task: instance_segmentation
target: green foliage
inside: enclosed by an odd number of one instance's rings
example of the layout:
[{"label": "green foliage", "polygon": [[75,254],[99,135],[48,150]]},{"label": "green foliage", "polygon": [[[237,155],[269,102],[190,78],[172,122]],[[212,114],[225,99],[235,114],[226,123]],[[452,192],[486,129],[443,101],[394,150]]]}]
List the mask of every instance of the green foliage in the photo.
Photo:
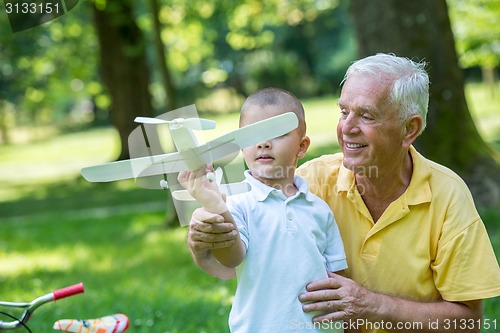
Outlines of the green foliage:
[{"label": "green foliage", "polygon": [[448,0],[450,12],[450,18],[452,22],[460,64],[465,68],[477,66],[481,66],[489,68],[495,68],[499,66],[500,62],[500,42],[498,36],[500,36],[500,0]]},{"label": "green foliage", "polygon": [[[159,18],[162,25],[161,38],[165,46],[167,62],[173,78],[180,105],[190,104],[222,87],[229,87],[237,95],[246,95],[262,86],[277,85],[291,90],[300,96],[313,96],[335,92],[347,65],[355,56],[354,38],[349,28],[346,1],[332,0],[317,1],[303,0],[284,3],[277,0],[263,2],[254,0],[238,1],[200,1],[160,0]],[[102,7],[108,5],[106,1],[85,1],[79,3],[71,12],[45,24],[17,33],[11,33],[6,14],[0,17],[0,42],[8,47],[0,49],[0,115],[9,113],[17,125],[50,123],[89,122],[95,117],[104,118],[101,113],[94,114],[94,110],[108,110],[110,102],[100,80],[98,46],[93,26],[91,6]],[[156,108],[161,108],[166,105],[153,49],[148,46],[148,59],[152,74],[151,91]],[[153,43],[152,15],[147,3],[135,3],[136,20],[151,47]],[[0,129],[13,126],[1,116]]]},{"label": "green foliage", "polygon": [[13,106],[18,124],[29,123],[41,124],[50,123],[65,118],[70,114],[74,115],[78,112],[88,111],[80,101],[98,96],[102,92],[96,70],[97,55],[95,51],[97,46],[91,27],[86,21],[89,14],[87,5],[80,5],[68,14],[62,16],[55,20],[30,29],[15,33],[11,32],[7,17],[3,14],[0,19],[0,42],[4,45],[10,45],[0,49],[0,88],[0,101],[6,102]]},{"label": "green foliage", "polygon": [[[275,85],[292,91],[299,96],[318,96],[337,92],[346,67],[356,56],[356,47],[348,11],[349,2],[345,0],[298,0],[282,2],[278,0],[202,1],[160,0],[161,38],[165,46],[168,66],[172,73],[180,105],[186,105],[206,97],[222,87],[236,96],[244,96],[261,87]],[[66,15],[37,27],[17,33],[11,33],[7,15],[0,15],[0,44],[9,46],[0,48],[0,129],[28,123],[87,123],[96,117],[106,119],[110,101],[99,78],[98,47],[92,21],[91,5],[106,6],[106,0],[98,1],[82,1]],[[498,50],[499,1],[448,0],[461,63],[464,67],[479,66],[497,67],[500,58]],[[165,108],[165,96],[161,88],[161,79],[156,70],[153,47],[148,47],[149,60],[152,70],[151,92],[157,109]],[[152,14],[146,2],[136,2],[136,20],[152,46],[153,44]],[[223,108],[203,109],[209,111]]]},{"label": "green foliage", "polygon": [[472,117],[479,132],[485,141],[492,144],[497,152],[497,159],[500,160],[500,133],[500,84],[498,83],[492,86],[488,86],[484,84],[475,83],[466,84],[465,92]]}]

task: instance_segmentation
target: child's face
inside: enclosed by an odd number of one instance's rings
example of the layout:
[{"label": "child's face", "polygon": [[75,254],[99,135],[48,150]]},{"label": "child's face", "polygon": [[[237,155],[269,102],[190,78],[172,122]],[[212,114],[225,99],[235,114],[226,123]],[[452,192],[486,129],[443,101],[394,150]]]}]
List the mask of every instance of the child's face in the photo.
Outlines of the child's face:
[{"label": "child's face", "polygon": [[[274,186],[278,184],[292,183],[298,159],[304,156],[309,144],[309,138],[303,135],[298,128],[282,136],[269,140],[263,141],[255,145],[242,149],[246,164],[255,178],[270,186]],[[245,112],[239,125],[244,126],[285,113],[281,107],[272,105],[263,107],[255,106]]]}]

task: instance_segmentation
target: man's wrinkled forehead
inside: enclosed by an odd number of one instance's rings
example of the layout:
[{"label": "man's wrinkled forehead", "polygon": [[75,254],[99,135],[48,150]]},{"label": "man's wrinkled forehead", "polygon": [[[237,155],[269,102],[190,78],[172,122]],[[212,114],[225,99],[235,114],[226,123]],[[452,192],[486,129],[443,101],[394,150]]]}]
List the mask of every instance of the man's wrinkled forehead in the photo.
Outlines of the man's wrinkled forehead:
[{"label": "man's wrinkled forehead", "polygon": [[371,75],[365,75],[357,74],[350,77],[344,82],[339,99],[339,104],[345,104],[354,100],[365,99],[370,100],[384,98],[388,98],[393,81],[387,77]]}]

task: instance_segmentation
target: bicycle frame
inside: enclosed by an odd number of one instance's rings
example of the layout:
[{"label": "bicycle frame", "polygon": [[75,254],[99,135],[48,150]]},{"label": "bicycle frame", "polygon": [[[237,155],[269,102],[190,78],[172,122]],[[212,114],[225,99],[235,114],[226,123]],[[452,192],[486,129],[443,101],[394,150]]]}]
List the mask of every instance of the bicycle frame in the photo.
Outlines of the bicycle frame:
[{"label": "bicycle frame", "polygon": [[0,307],[19,308],[24,309],[22,316],[17,320],[6,322],[0,320],[0,332],[6,330],[13,330],[25,325],[28,321],[35,310],[46,303],[54,301],[75,295],[84,292],[84,287],[82,282],[77,284],[60,289],[36,298],[30,302],[25,303],[19,302],[8,302],[0,301]]}]

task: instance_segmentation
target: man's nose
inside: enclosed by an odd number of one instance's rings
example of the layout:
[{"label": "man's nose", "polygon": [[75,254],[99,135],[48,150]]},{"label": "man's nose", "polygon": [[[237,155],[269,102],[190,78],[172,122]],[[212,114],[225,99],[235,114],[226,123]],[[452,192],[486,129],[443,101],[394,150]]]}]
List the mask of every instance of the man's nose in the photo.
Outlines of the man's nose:
[{"label": "man's nose", "polygon": [[352,113],[345,118],[340,120],[342,131],[342,132],[347,134],[351,133],[355,133],[359,131],[358,122],[359,119]]}]

